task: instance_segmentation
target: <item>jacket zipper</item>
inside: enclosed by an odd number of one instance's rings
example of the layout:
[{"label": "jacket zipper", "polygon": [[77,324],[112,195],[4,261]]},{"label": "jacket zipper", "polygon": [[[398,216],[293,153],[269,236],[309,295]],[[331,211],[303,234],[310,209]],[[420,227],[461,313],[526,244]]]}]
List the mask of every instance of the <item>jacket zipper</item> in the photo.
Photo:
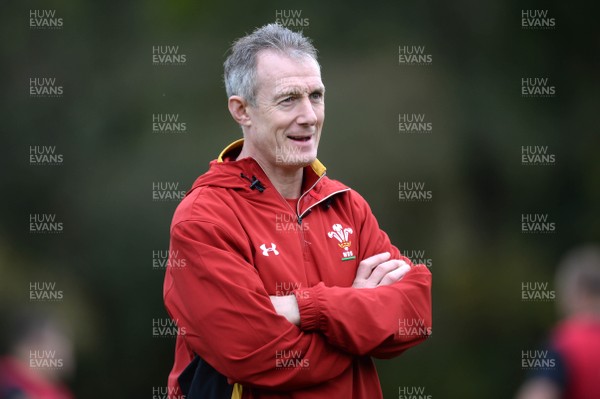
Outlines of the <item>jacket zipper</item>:
[{"label": "jacket zipper", "polygon": [[298,224],[301,224],[303,216],[311,209],[325,200],[333,196],[342,192],[351,190],[348,188],[336,191],[321,199],[307,208],[301,215],[299,207],[301,203],[302,198],[316,186],[325,175],[325,173],[320,176],[314,184],[307,190],[302,194],[298,200],[297,205],[296,215],[298,219]]},{"label": "jacket zipper", "polygon": [[[301,224],[302,219],[305,214],[310,210],[332,196],[343,192],[350,191],[350,188],[344,188],[346,189],[339,190],[332,193],[321,199],[307,208],[302,214],[298,216],[299,224]],[[299,206],[299,204],[300,200],[298,203],[298,207]],[[299,212],[299,208],[298,208],[298,212]]]}]

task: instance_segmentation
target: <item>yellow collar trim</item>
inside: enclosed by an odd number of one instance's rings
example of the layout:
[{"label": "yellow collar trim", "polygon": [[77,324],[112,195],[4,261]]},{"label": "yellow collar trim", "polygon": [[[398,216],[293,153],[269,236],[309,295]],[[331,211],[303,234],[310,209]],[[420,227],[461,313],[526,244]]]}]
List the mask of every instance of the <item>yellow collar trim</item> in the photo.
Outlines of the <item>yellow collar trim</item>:
[{"label": "yellow collar trim", "polygon": [[223,158],[226,153],[236,148],[244,146],[243,145],[244,139],[238,139],[230,144],[222,150],[217,159],[217,162],[221,163],[222,161],[223,163]]},{"label": "yellow collar trim", "polygon": [[320,177],[324,175],[326,170],[326,167],[317,159],[315,159],[311,165],[311,167],[316,174]]},{"label": "yellow collar trim", "polygon": [[[235,141],[230,144],[222,150],[217,159],[217,162],[221,163],[226,153],[232,150],[243,146],[244,138]],[[311,167],[316,174],[320,177],[325,173],[326,167],[316,158],[311,165]]]}]

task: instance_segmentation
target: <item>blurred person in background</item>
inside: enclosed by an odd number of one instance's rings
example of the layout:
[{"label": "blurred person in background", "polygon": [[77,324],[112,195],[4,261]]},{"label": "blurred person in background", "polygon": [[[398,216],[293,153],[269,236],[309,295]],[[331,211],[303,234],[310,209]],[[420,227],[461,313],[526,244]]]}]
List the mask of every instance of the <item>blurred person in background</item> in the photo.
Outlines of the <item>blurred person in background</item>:
[{"label": "blurred person in background", "polygon": [[72,399],[73,395],[62,381],[71,375],[74,366],[73,355],[73,344],[63,325],[49,313],[24,309],[17,311],[3,312],[2,349],[0,360],[0,399]]},{"label": "blurred person in background", "polygon": [[565,318],[551,332],[548,347],[550,357],[555,360],[554,367],[533,371],[518,393],[517,399],[600,399],[600,245],[588,245],[573,250],[566,255],[560,263],[556,276],[556,286],[558,290],[559,309]]}]

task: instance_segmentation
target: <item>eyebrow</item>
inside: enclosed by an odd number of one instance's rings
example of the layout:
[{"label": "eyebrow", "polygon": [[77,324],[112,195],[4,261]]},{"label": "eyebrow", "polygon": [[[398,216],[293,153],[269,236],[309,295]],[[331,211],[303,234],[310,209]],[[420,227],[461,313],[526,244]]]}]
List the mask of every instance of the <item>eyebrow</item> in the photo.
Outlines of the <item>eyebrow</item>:
[{"label": "eyebrow", "polygon": [[288,96],[295,96],[306,93],[312,94],[313,93],[318,93],[325,94],[325,86],[320,85],[310,90],[305,90],[297,86],[291,86],[284,89],[280,91],[276,94],[274,98],[277,99]]}]

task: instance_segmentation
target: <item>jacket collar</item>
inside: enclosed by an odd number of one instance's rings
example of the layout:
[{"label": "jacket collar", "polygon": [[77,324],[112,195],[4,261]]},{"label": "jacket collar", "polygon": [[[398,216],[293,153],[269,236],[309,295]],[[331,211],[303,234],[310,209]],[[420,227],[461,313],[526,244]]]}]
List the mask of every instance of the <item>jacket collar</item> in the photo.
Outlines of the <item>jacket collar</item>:
[{"label": "jacket collar", "polygon": [[[337,181],[327,178],[326,173],[326,168],[319,160],[315,159],[310,165],[304,168],[304,180],[300,200],[298,204],[298,214],[301,215],[309,209],[319,203],[334,195],[350,190],[351,189]],[[250,158],[236,159],[244,143],[244,139],[239,139],[228,145],[219,155],[217,159],[213,161],[216,167],[233,167],[252,178],[256,177],[262,184],[266,188],[274,189],[271,182],[263,169],[254,158]],[[249,187],[245,183],[244,187]]]}]

